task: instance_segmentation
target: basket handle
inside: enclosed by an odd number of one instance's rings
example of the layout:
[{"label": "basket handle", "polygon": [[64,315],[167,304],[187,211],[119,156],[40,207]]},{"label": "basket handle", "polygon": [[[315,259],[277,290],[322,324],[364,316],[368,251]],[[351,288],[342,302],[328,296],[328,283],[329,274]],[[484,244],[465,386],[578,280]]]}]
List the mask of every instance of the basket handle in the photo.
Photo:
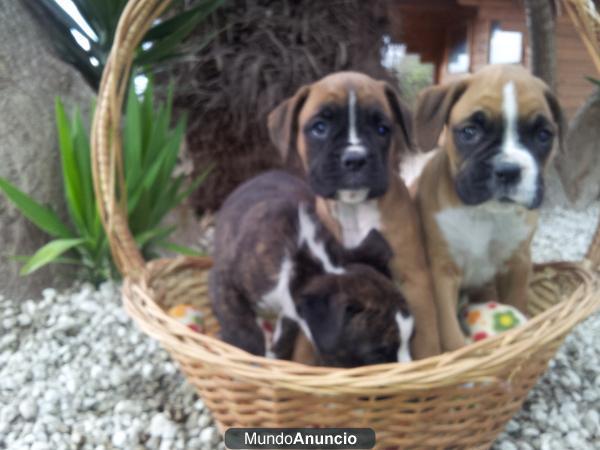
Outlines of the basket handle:
[{"label": "basket handle", "polygon": [[587,253],[586,258],[588,260],[591,262],[593,268],[600,271],[600,220],[599,220],[595,234]]},{"label": "basket handle", "polygon": [[92,172],[96,199],[101,219],[115,263],[123,276],[134,276],[140,272],[144,265],[144,260],[128,226],[127,215],[127,196],[124,173],[122,148],[121,121],[123,101],[128,86],[132,63],[137,47],[151,25],[170,4],[172,0],[129,0],[120,17],[113,43],[101,80],[94,117],[92,122],[91,143]]}]

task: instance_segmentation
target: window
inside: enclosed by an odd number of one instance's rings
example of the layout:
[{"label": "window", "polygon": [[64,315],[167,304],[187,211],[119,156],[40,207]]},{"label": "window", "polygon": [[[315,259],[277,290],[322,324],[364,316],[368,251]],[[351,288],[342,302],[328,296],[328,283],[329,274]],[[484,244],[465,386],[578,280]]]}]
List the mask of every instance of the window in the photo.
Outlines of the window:
[{"label": "window", "polygon": [[448,72],[451,74],[455,74],[464,73],[469,71],[470,61],[467,36],[467,30],[466,26],[461,26],[450,34],[452,44],[448,56]]},{"label": "window", "polygon": [[490,39],[489,63],[493,64],[500,63],[510,64],[513,63],[521,63],[523,54],[523,33],[516,31],[506,31],[502,29],[499,21],[494,21],[492,24]]}]

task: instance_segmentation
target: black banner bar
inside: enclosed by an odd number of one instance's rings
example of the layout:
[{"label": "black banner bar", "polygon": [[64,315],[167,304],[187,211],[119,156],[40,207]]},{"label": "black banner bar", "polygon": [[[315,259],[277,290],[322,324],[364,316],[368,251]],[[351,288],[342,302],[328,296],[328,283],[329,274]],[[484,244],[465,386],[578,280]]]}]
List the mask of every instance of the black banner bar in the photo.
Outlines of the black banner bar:
[{"label": "black banner bar", "polygon": [[230,428],[225,433],[224,438],[226,447],[231,450],[278,449],[301,450],[314,450],[325,449],[329,450],[354,449],[366,450],[375,447],[375,432],[368,428]]}]

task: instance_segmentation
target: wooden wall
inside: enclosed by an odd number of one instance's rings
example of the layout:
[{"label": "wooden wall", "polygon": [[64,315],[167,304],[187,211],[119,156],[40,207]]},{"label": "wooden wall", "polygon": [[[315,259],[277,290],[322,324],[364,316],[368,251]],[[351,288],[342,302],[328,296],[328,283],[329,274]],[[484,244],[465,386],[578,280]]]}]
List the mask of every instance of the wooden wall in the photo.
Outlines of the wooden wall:
[{"label": "wooden wall", "polygon": [[595,89],[591,83],[584,76],[591,76],[595,78],[600,78],[585,47],[575,29],[566,12],[557,19],[557,36],[556,40],[557,52],[557,88],[559,99],[569,118],[572,118],[577,110]]},{"label": "wooden wall", "polygon": [[[600,77],[596,71],[584,45],[565,11],[561,11],[557,20],[556,33],[557,61],[557,90],[560,102],[565,110],[567,117],[572,118],[577,110],[594,89],[593,85],[585,79],[585,76]],[[472,20],[469,34],[471,61],[471,71],[475,71],[488,63],[489,53],[489,41],[492,21],[500,21],[503,30],[519,31],[523,33],[524,47],[523,63],[529,65],[529,52],[527,44],[527,32],[524,13],[524,8],[522,0],[457,0],[460,5],[471,7],[478,7],[476,17]],[[438,71],[439,80],[442,82],[451,80],[454,76],[447,73],[447,50]]]}]

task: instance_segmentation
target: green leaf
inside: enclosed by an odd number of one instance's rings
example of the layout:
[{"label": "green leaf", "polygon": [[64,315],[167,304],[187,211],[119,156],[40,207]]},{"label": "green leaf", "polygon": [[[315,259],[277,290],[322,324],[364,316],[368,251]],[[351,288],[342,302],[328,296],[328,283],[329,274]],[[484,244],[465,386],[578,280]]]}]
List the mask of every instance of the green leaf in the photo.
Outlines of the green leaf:
[{"label": "green leaf", "polygon": [[182,18],[182,25],[178,28],[173,28],[170,34],[164,36],[158,40],[145,40],[153,45],[147,50],[140,49],[134,60],[134,64],[140,66],[145,66],[169,57],[174,53],[176,49],[195,27],[196,23],[204,18],[200,13],[195,13],[186,18]]},{"label": "green leaf", "polygon": [[[39,23],[42,30],[47,33],[48,39],[55,47],[62,59],[76,67],[80,71],[91,86],[97,89],[105,62],[112,42],[112,34],[110,42],[94,42],[79,25],[55,0],[23,0],[25,4]],[[91,49],[87,52],[77,43],[72,34],[72,30],[80,33],[88,38]],[[94,65],[90,62],[92,57],[98,60],[100,64]],[[89,17],[84,14],[84,19],[90,24]],[[101,34],[93,25],[91,26],[97,34]]]},{"label": "green leaf", "polygon": [[157,227],[141,233],[135,237],[135,241],[141,248],[153,240],[163,240],[175,231],[176,226],[170,226],[168,227]]},{"label": "green leaf", "polygon": [[73,143],[71,139],[71,132],[66,114],[63,105],[58,97],[55,102],[56,117],[59,140],[64,187],[65,191],[68,209],[72,219],[77,229],[81,235],[87,235],[88,228],[87,228],[84,217],[84,202],[81,190],[82,183],[75,158]]},{"label": "green leaf", "polygon": [[186,198],[199,187],[213,169],[215,164],[211,164],[208,168],[203,171],[195,180],[193,180],[187,188],[181,192],[179,192],[175,200],[175,206],[177,206]]},{"label": "green leaf", "polygon": [[[61,264],[78,265],[82,265],[82,262],[78,259],[74,258],[62,257],[57,257],[51,262],[54,264]],[[9,257],[10,259],[18,262],[25,263],[32,257],[29,255],[17,255]]]},{"label": "green leaf", "polygon": [[77,238],[79,239],[60,239],[52,241],[41,248],[34,254],[22,268],[20,272],[23,275],[28,275],[45,265],[52,262],[61,255],[72,248],[85,242],[85,239]]},{"label": "green leaf", "polygon": [[600,80],[592,77],[586,76],[585,78],[592,83],[598,86],[600,86]]},{"label": "green leaf", "polygon": [[79,174],[80,183],[79,188],[81,192],[83,216],[86,228],[90,235],[95,236],[95,223],[97,212],[96,205],[96,201],[93,188],[93,178],[91,168],[90,143],[87,131],[83,124],[80,111],[76,108],[73,118],[71,128],[74,150],[74,154]]},{"label": "green leaf", "polygon": [[191,248],[170,242],[166,241],[162,241],[157,244],[166,250],[183,255],[188,256],[204,256],[205,253]]},{"label": "green leaf", "polygon": [[6,179],[0,177],[0,188],[8,198],[19,210],[25,217],[38,227],[53,237],[69,238],[72,237],[72,232],[63,223],[54,211],[41,205],[24,193],[19,190]]},{"label": "green leaf", "polygon": [[159,40],[165,38],[179,30],[189,28],[191,23],[192,29],[205,18],[223,4],[224,0],[210,0],[199,3],[199,5],[176,15],[152,27],[144,37],[143,40],[144,42]]},{"label": "green leaf", "polygon": [[138,184],[140,179],[143,175],[141,164],[142,158],[142,143],[143,139],[140,106],[140,102],[135,92],[133,81],[129,88],[125,118],[124,139],[124,157],[126,184],[129,192]]}]

